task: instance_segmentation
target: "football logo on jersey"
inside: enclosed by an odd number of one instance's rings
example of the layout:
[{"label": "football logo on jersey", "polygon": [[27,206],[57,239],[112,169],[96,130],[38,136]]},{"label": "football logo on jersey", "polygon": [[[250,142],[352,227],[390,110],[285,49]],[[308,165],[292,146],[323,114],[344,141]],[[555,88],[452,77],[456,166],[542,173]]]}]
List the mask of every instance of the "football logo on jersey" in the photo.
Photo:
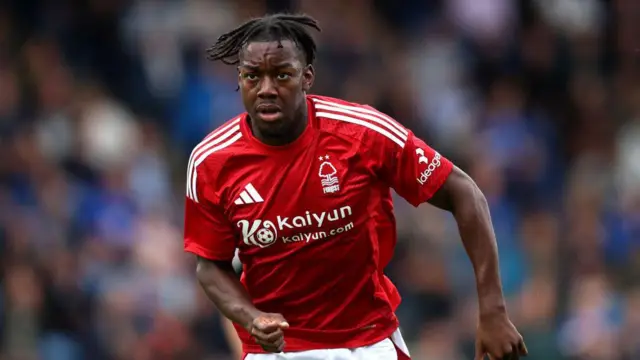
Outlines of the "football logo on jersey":
[{"label": "football logo on jersey", "polygon": [[322,161],[318,173],[321,178],[321,184],[323,188],[323,191],[325,194],[332,193],[339,191],[339,181],[336,175],[337,171],[333,164],[329,160],[329,155],[319,157],[319,160]]},{"label": "football logo on jersey", "polygon": [[272,221],[268,221],[256,220],[250,223],[248,220],[239,220],[237,226],[241,228],[244,242],[247,245],[254,245],[263,248],[274,244],[278,236],[277,228]]}]

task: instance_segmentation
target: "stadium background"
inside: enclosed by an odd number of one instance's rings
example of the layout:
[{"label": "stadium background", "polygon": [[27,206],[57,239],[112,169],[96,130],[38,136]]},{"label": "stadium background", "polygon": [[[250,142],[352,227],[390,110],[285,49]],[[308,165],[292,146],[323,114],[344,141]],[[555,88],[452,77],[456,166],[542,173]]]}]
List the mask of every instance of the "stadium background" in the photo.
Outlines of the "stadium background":
[{"label": "stadium background", "polygon": [[[233,68],[205,62],[204,51],[220,34],[252,16],[283,9],[304,11],[319,19],[325,31],[319,36],[316,93],[372,104],[393,116],[470,173],[488,197],[499,242],[503,279],[511,316],[527,340],[532,359],[632,360],[640,358],[640,44],[640,3],[634,0],[450,0],[446,1],[374,0],[174,0],[102,0],[72,1],[6,0],[0,3],[0,231],[2,287],[0,293],[0,358],[4,360],[134,360],[231,359],[217,313],[195,283],[193,258],[182,253],[181,228],[186,160],[191,147],[212,128],[242,110]],[[398,312],[415,359],[471,360],[475,320],[475,291],[472,270],[460,244],[452,217],[426,205],[415,210],[398,200],[399,247],[388,273],[400,287],[405,302]]]}]

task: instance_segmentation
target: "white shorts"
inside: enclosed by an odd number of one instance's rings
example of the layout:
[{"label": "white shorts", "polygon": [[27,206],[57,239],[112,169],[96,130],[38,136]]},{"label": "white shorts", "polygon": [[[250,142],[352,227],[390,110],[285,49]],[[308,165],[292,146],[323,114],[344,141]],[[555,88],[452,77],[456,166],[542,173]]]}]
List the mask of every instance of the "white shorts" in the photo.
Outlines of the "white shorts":
[{"label": "white shorts", "polygon": [[249,354],[245,356],[244,360],[410,360],[410,355],[399,329],[393,333],[391,337],[372,345],[354,349],[325,349],[296,352],[271,354]]}]

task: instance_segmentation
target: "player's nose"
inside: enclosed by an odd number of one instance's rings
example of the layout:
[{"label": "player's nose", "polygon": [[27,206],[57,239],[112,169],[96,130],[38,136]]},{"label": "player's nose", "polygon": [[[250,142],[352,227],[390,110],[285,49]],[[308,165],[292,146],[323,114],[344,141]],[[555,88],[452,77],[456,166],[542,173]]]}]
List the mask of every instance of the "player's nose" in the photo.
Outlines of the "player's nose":
[{"label": "player's nose", "polygon": [[276,82],[272,79],[269,77],[264,77],[262,81],[260,82],[257,95],[262,98],[273,98],[277,96]]}]

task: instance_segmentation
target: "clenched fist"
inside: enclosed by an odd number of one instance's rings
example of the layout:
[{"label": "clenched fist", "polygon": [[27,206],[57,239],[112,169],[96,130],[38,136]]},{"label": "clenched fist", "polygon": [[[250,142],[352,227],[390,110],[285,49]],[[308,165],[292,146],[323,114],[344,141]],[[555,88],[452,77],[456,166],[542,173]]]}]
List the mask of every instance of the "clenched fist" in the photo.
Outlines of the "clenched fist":
[{"label": "clenched fist", "polygon": [[282,352],[285,346],[284,331],[290,326],[281,314],[273,313],[264,313],[254,318],[248,329],[249,332],[256,342],[258,344],[267,352]]},{"label": "clenched fist", "polygon": [[528,354],[526,346],[522,337],[505,313],[497,313],[492,315],[482,316],[478,328],[476,342],[476,353],[475,360],[483,360],[487,354],[491,360],[516,360]]}]

